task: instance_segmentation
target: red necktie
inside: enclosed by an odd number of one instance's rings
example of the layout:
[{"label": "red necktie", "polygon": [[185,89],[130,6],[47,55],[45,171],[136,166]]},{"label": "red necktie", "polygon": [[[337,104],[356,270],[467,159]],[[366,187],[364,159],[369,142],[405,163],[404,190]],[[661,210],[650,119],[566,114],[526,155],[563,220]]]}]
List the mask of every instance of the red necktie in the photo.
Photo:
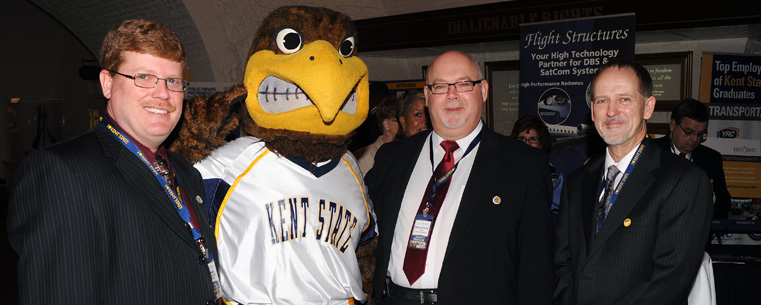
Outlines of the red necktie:
[{"label": "red necktie", "polygon": [[[413,248],[408,246],[404,259],[403,269],[411,285],[420,278],[424,272],[428,249],[437,217],[437,215],[446,196],[449,185],[451,181],[451,177],[438,186],[435,195],[433,192],[433,187],[434,181],[440,178],[455,165],[453,152],[459,148],[458,144],[454,141],[447,140],[440,143],[446,152],[444,157],[436,168],[433,175],[430,180],[417,212],[417,214],[423,214],[425,209],[428,208],[427,214],[434,216],[429,229],[429,241],[424,249]],[[428,202],[432,195],[431,202],[432,206],[428,207]],[[413,221],[413,232],[415,226]]]}]

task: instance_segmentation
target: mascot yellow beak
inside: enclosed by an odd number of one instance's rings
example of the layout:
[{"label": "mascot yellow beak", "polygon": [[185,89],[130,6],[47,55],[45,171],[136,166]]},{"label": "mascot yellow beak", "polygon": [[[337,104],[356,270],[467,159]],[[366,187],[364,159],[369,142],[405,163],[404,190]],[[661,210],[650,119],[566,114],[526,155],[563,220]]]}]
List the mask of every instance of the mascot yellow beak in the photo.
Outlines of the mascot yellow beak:
[{"label": "mascot yellow beak", "polygon": [[246,106],[253,120],[261,127],[273,129],[282,129],[329,135],[346,135],[358,127],[366,118],[369,106],[368,69],[362,60],[355,56],[344,57],[333,45],[323,40],[317,40],[290,54],[277,54],[271,50],[261,50],[253,54],[248,61],[244,78],[244,84],[248,92]]}]

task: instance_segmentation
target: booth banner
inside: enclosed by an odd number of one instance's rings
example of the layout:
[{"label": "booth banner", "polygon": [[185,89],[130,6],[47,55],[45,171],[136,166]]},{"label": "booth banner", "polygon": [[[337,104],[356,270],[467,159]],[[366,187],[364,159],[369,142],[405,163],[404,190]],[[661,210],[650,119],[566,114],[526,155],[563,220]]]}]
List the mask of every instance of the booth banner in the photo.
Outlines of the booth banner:
[{"label": "booth banner", "polygon": [[[722,154],[724,170],[727,188],[731,196],[731,207],[727,219],[714,220],[712,224],[712,230],[719,232],[750,232],[755,234],[749,234],[750,240],[744,239],[740,240],[736,238],[746,238],[745,234],[725,235],[721,238],[724,244],[738,244],[757,243],[761,238],[761,140],[709,138],[703,144],[716,150]],[[711,121],[710,125],[715,123]]]},{"label": "booth banner", "polygon": [[[727,184],[727,188],[731,195],[734,203],[736,198],[761,199],[761,140],[735,139],[726,139],[709,137],[703,144],[717,151],[722,154],[725,177]],[[711,121],[710,125],[715,123]]]},{"label": "booth banner", "polygon": [[758,104],[758,99],[761,99],[761,56],[757,55],[735,54],[719,54],[703,53],[702,58],[700,89],[699,100],[706,103]]},{"label": "booth banner", "polygon": [[420,92],[422,93],[426,84],[425,80],[419,79],[415,79],[411,80],[398,80],[384,81],[389,91],[389,95],[399,98],[402,98],[406,95],[411,92]]},{"label": "booth banner", "polygon": [[[715,245],[721,244],[722,245],[735,245],[756,246],[761,245],[761,234],[757,233],[734,232],[734,229],[733,232],[719,234],[720,241],[715,238],[717,237],[713,235],[711,243]],[[761,222],[751,221],[746,221],[740,224],[739,224],[734,227],[737,231],[746,230],[759,230],[759,225]],[[714,220],[714,224],[718,223]]]},{"label": "booth banner", "polygon": [[727,139],[761,139],[761,103],[755,102],[751,103],[749,102],[742,104],[734,104],[716,103],[708,104],[710,123],[708,127],[708,134],[712,137]]},{"label": "booth banner", "polygon": [[[711,54],[703,53],[700,83],[700,101],[707,103],[709,113],[708,140],[703,144],[716,150],[722,154],[727,187],[732,197],[731,209],[727,220],[714,220],[712,226],[713,231],[728,233],[721,236],[721,244],[749,245],[761,244],[761,89],[761,56],[741,54]],[[714,238],[713,243],[719,242]]]},{"label": "booth banner", "polygon": [[591,119],[586,94],[589,81],[599,65],[603,64],[614,58],[623,58],[634,59],[635,33],[635,16],[632,14],[608,16],[557,22],[538,23],[521,25],[520,56],[520,97],[519,116],[530,114],[540,117],[547,125],[556,125],[569,126],[575,129],[581,124],[591,124]]},{"label": "booth banner", "polygon": [[520,61],[519,116],[532,115],[541,119],[548,127],[552,135],[557,141],[553,144],[550,159],[557,169],[566,174],[581,166],[590,156],[598,153],[600,140],[593,128],[587,94],[589,83],[599,66],[615,58],[622,58],[634,60],[635,40],[635,14],[623,14],[599,17],[576,19],[566,21],[525,24],[520,25]]},{"label": "booth banner", "polygon": [[185,98],[190,98],[195,96],[210,95],[225,92],[233,86],[233,83],[215,82],[191,82],[187,88],[185,94]]}]

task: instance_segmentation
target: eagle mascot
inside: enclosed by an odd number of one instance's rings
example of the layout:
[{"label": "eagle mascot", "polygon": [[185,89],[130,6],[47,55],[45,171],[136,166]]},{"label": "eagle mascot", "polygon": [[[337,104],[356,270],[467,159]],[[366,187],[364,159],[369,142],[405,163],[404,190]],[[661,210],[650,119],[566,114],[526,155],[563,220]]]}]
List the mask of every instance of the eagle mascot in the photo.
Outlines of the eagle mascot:
[{"label": "eagle mascot", "polygon": [[356,55],[356,29],[348,16],[325,8],[289,6],[276,9],[265,18],[256,33],[248,57],[243,83],[222,94],[197,97],[187,104],[181,129],[171,148],[193,163],[203,176],[206,189],[206,206],[218,243],[221,288],[226,301],[235,304],[351,304],[368,300],[362,285],[368,287],[371,271],[373,246],[358,247],[372,242],[377,234],[374,212],[355,158],[346,151],[353,132],[366,118],[369,105],[368,68]]}]

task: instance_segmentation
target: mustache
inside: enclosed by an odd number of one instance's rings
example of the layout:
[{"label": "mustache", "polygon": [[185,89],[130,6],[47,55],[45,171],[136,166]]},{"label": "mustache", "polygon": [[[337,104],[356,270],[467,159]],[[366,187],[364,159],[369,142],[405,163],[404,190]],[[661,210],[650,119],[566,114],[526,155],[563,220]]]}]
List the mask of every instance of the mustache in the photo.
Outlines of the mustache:
[{"label": "mustache", "polygon": [[151,107],[155,108],[164,109],[168,111],[168,112],[172,112],[177,111],[178,108],[177,105],[167,101],[160,100],[158,101],[150,101],[142,102],[141,105],[143,107]]},{"label": "mustache", "polygon": [[458,100],[451,100],[453,101],[448,101],[444,106],[443,108],[445,109],[462,108],[464,107],[462,102],[461,102]]},{"label": "mustache", "polygon": [[615,122],[618,123],[626,123],[628,122],[627,119],[619,117],[612,117],[614,118],[609,118],[603,121],[603,124],[607,124]]}]

